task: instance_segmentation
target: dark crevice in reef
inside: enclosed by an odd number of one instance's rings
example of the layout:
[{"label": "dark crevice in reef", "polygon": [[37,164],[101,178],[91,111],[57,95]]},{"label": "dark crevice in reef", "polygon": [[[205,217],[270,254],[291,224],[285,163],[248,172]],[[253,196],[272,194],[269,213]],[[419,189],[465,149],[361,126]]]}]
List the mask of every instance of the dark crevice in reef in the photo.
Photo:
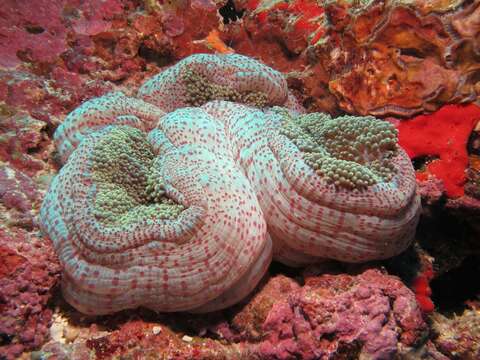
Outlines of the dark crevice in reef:
[{"label": "dark crevice in reef", "polygon": [[167,53],[160,53],[156,51],[149,48],[143,44],[141,44],[138,51],[138,55],[145,60],[150,63],[155,63],[157,66],[162,67],[172,64],[174,62],[174,58],[171,54]]},{"label": "dark crevice in reef", "polygon": [[298,58],[298,57],[302,54],[291,50],[288,46],[284,38],[282,37],[276,36],[272,36],[270,37],[272,42],[277,43],[282,53],[288,60],[292,60],[292,61]]},{"label": "dark crevice in reef", "polygon": [[218,10],[223,19],[223,23],[226,24],[237,21],[238,20],[243,17],[244,10],[237,10],[233,1],[234,0],[228,0],[226,4]]},{"label": "dark crevice in reef", "polygon": [[480,284],[473,274],[480,274],[480,251],[475,230],[472,226],[473,219],[469,219],[460,209],[446,209],[442,204],[434,206],[425,206],[417,231],[416,236],[419,246],[435,259],[433,264],[435,275],[430,284],[432,291],[432,300],[440,313],[462,312],[466,306],[465,302],[469,300],[475,300],[475,295],[480,293]]},{"label": "dark crevice in reef", "polygon": [[441,206],[432,206],[424,208],[424,213],[417,228],[416,238],[421,247],[435,258],[435,266],[441,271],[445,271],[459,266],[469,253],[472,253],[473,249],[472,238],[474,231],[466,220],[461,216],[457,216],[450,211],[446,210]]},{"label": "dark crevice in reef", "polygon": [[480,132],[474,131],[473,130],[471,134],[469,137],[467,145],[468,153],[472,155],[475,155],[480,156]]},{"label": "dark crevice in reef", "polygon": [[421,54],[419,50],[414,48],[401,48],[400,50],[400,54],[406,56],[421,58],[422,58],[426,57],[422,54]]},{"label": "dark crevice in reef", "polygon": [[13,335],[8,334],[1,332],[0,333],[0,346],[10,345],[14,337]]},{"label": "dark crevice in reef", "polygon": [[115,40],[110,38],[105,38],[99,37],[94,40],[94,41],[96,45],[106,50],[112,55],[115,53],[116,42]]},{"label": "dark crevice in reef", "polygon": [[417,245],[413,245],[406,250],[402,253],[390,259],[385,260],[383,263],[389,274],[397,276],[401,278],[406,284],[411,284],[414,279],[417,275],[421,268],[420,259],[418,253],[419,250]]},{"label": "dark crevice in reef", "polygon": [[340,341],[335,355],[334,360],[350,360],[359,359],[361,354],[364,343],[358,340],[349,343],[344,341]]},{"label": "dark crevice in reef", "polygon": [[44,32],[46,30],[42,27],[37,25],[29,24],[28,25],[24,25],[26,26],[24,27],[27,32],[31,34],[40,34]]},{"label": "dark crevice in reef", "polygon": [[430,286],[432,290],[432,300],[441,312],[452,312],[452,311],[461,313],[465,307],[465,303],[469,300],[475,300],[476,296],[480,293],[480,283],[474,274],[480,274],[480,256],[467,256],[460,266],[445,273],[436,278],[431,282]]},{"label": "dark crevice in reef", "polygon": [[426,165],[432,161],[437,159],[440,157],[436,156],[420,156],[413,159],[412,158],[412,163],[414,167],[415,170],[425,170]]},{"label": "dark crevice in reef", "polygon": [[270,266],[269,268],[269,272],[270,276],[282,275],[287,276],[293,279],[298,283],[303,286],[303,279],[301,275],[303,268],[294,268],[283,264],[276,261],[273,261]]}]

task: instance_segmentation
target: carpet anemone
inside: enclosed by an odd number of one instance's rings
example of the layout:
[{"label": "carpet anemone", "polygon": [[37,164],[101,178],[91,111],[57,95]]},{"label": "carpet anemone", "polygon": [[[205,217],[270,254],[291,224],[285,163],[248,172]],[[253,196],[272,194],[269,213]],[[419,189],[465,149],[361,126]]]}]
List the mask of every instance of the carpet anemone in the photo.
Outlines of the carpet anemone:
[{"label": "carpet anemone", "polygon": [[207,312],[227,307],[241,300],[250,293],[264,275],[272,258],[294,267],[329,259],[356,262],[387,258],[402,252],[413,239],[420,209],[413,168],[407,155],[397,144],[397,132],[389,123],[370,117],[347,116],[332,118],[326,114],[305,114],[288,89],[282,74],[253,59],[239,55],[216,55],[196,54],[183,60],[150,79],[139,89],[137,97],[128,97],[118,92],[87,101],[67,116],[54,137],[63,166],[52,182],[41,209],[42,230],[52,239],[64,269],[62,288],[67,301],[86,314],[102,314],[142,306],[158,311],[184,311]]}]

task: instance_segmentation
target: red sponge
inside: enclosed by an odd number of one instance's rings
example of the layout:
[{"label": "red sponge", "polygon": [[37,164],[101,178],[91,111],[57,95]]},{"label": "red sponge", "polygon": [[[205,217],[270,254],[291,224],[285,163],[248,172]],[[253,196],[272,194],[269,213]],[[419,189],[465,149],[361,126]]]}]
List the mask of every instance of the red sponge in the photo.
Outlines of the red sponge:
[{"label": "red sponge", "polygon": [[435,156],[439,158],[427,164],[426,173],[417,173],[418,180],[424,180],[431,174],[443,180],[447,195],[452,198],[464,196],[464,186],[466,179],[466,171],[468,164],[467,141],[476,124],[480,119],[480,107],[471,104],[466,106],[458,105],[446,105],[436,112],[428,115],[421,115],[409,120],[400,122],[397,127],[399,131],[399,143],[412,159],[423,156]]}]

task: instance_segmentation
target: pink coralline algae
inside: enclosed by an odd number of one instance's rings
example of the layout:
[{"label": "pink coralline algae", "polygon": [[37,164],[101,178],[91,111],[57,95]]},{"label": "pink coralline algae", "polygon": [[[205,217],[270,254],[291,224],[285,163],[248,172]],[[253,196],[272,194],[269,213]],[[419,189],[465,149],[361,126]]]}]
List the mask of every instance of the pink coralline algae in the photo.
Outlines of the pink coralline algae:
[{"label": "pink coralline algae", "polygon": [[[56,358],[82,359],[93,353],[98,359],[121,358],[157,358],[159,354],[168,359],[250,359],[254,360],[333,359],[355,359],[362,358],[375,360],[399,358],[403,359],[416,352],[427,332],[427,326],[416,303],[414,294],[397,278],[375,270],[368,270],[356,275],[324,275],[307,278],[306,284],[302,286],[292,279],[282,275],[269,278],[247,304],[232,311],[232,317],[225,314],[231,311],[213,314],[209,317],[179,314],[164,321],[154,323],[137,320],[122,323],[112,331],[101,331],[93,326],[83,330],[72,343],[49,342],[37,353],[37,357],[49,356]],[[181,331],[186,321],[189,326],[188,337]],[[178,330],[172,331],[171,323]]]},{"label": "pink coralline algae", "polygon": [[25,113],[20,112],[11,116],[2,117],[2,121],[0,124],[0,160],[9,163],[16,168],[22,171],[27,175],[31,176],[39,171],[44,169],[45,165],[41,158],[43,148],[42,144],[45,140],[44,133],[46,127],[45,123],[32,117]]},{"label": "pink coralline algae", "polygon": [[54,261],[55,257],[52,246],[47,242],[32,235],[23,229],[9,230],[0,228],[0,331],[2,338],[0,345],[0,357],[8,359],[15,359],[25,350],[32,349],[43,344],[49,335],[49,327],[51,323],[52,311],[46,305],[51,296],[53,288],[57,283],[60,273],[60,265]]},{"label": "pink coralline algae", "polygon": [[0,68],[14,68],[19,66],[24,62],[28,62],[46,65],[54,64],[63,55],[69,50],[71,37],[76,36],[80,37],[88,35],[96,35],[111,29],[113,19],[122,17],[124,9],[134,5],[128,1],[110,0],[106,1],[98,0],[83,2],[64,0],[39,0],[34,7],[27,1],[6,0],[2,3],[3,7],[0,22],[0,38],[9,40],[0,42]]},{"label": "pink coralline algae", "polygon": [[21,226],[24,228],[32,228],[34,223],[34,206],[38,204],[39,193],[36,184],[26,174],[7,165],[0,167],[0,203],[6,209],[12,212],[4,211],[3,218],[7,224]]},{"label": "pink coralline algae", "polygon": [[410,290],[403,285],[399,279],[383,274],[377,270],[368,270],[357,276],[341,275],[325,275],[308,279],[303,287],[292,291],[276,300],[268,312],[262,326],[263,340],[256,345],[256,353],[260,359],[326,359],[335,358],[341,354],[348,354],[348,358],[390,359],[397,355],[402,347],[411,347],[426,330],[422,315]]},{"label": "pink coralline algae", "polygon": [[0,20],[0,37],[9,41],[3,41],[0,45],[0,52],[2,55],[0,62],[0,67],[14,67],[20,64],[22,60],[31,61],[54,62],[60,54],[67,50],[66,38],[67,32],[61,18],[62,6],[62,1],[40,1],[35,8],[31,7],[29,1],[16,1],[8,0],[3,3],[2,16]]},{"label": "pink coralline algae", "polygon": [[7,166],[5,166],[0,169],[0,200],[8,210],[12,208],[23,212],[27,212],[32,209],[33,203],[38,197],[36,186],[30,178],[24,174]]},{"label": "pink coralline algae", "polygon": [[397,145],[396,131],[391,124],[371,117],[357,118],[349,116],[333,119],[324,114],[305,114],[288,90],[286,82],[280,73],[252,59],[238,55],[212,55],[198,54],[185,59],[149,80],[140,88],[137,99],[114,93],[88,101],[69,115],[54,135],[60,157],[65,164],[53,181],[41,209],[42,229],[52,240],[64,268],[63,291],[66,300],[82,312],[99,315],[141,305],[159,311],[189,310],[203,312],[224,308],[241,300],[255,287],[267,269],[273,253],[277,260],[294,265],[310,263],[327,258],[350,262],[359,262],[390,257],[404,250],[413,238],[420,208],[413,169],[407,155]]}]

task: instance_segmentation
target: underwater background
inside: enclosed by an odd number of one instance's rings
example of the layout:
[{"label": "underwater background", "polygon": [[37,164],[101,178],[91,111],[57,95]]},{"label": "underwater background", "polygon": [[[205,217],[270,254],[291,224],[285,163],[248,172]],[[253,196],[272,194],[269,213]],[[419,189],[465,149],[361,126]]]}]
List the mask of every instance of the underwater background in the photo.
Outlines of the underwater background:
[{"label": "underwater background", "polygon": [[[144,0],[3,0],[0,21],[0,359],[480,359],[480,242],[480,106],[480,1],[430,0],[364,1],[264,0]],[[119,286],[123,278],[101,278],[96,285],[67,261],[79,255],[60,251],[57,243],[67,239],[80,249],[82,261],[106,265],[117,275],[130,248],[117,243],[133,222],[110,197],[95,208],[116,227],[110,248],[120,247],[117,259],[102,257],[107,245],[77,245],[82,241],[70,235],[84,208],[68,199],[84,194],[78,183],[89,184],[81,157],[100,152],[118,154],[118,148],[108,143],[119,140],[130,146],[119,159],[135,154],[150,167],[154,156],[136,145],[154,141],[153,152],[167,147],[161,134],[146,136],[161,116],[175,126],[182,123],[174,115],[185,105],[205,112],[181,116],[221,118],[232,112],[232,119],[265,119],[265,123],[248,123],[229,132],[229,141],[273,148],[274,158],[245,154],[244,173],[228,158],[202,168],[205,175],[216,166],[224,172],[238,170],[230,184],[223,177],[217,182],[254,205],[238,217],[243,241],[244,226],[255,233],[245,252],[225,246],[232,259],[221,273],[219,263],[201,263],[195,270],[216,281],[243,285],[231,291],[199,285],[196,292],[181,292],[158,305],[148,291],[138,293],[125,303],[114,301],[138,288],[152,289],[161,283],[132,280],[127,291]],[[329,214],[339,212],[333,240],[321,245],[293,245],[285,239],[301,232],[298,219],[283,227],[300,208],[292,205],[290,213],[252,209],[259,198],[293,201],[294,195],[283,195],[285,185],[301,183],[299,173],[277,161],[287,179],[274,187],[276,159],[283,153],[289,162],[293,144],[307,155],[305,162],[327,179],[317,184],[340,190],[325,202],[306,192],[305,198],[318,200]],[[185,209],[168,197],[169,187],[146,176],[138,180],[149,190],[134,204],[150,204],[166,220],[176,219]],[[339,162],[354,158],[323,159],[324,151],[332,153],[337,145],[344,149],[358,140],[361,150],[379,160],[360,176],[348,166],[334,177]],[[165,160],[172,182],[195,173],[196,162],[211,158],[188,149]],[[107,171],[91,178],[131,185],[130,178],[117,179],[131,168],[120,166],[115,174],[107,172],[119,164],[91,155]],[[180,134],[191,140],[213,125],[194,127],[189,123],[173,129],[169,140]],[[167,260],[161,286],[173,285],[175,262]],[[386,190],[379,186],[372,196],[389,199],[379,205],[362,191],[383,183],[394,184]],[[114,120],[133,127],[136,131],[99,129]],[[99,298],[88,298],[76,286],[100,287]],[[186,254],[192,263],[212,254],[204,248]],[[208,132],[212,139],[210,152],[220,151],[223,140]],[[342,203],[338,200],[355,189],[360,195]],[[197,310],[206,303],[205,313],[163,312],[177,310]],[[403,149],[391,166],[386,163],[396,155],[393,140]],[[347,245],[352,236],[364,240],[363,246]],[[140,206],[135,216],[151,216],[150,210]],[[379,224],[358,219],[356,215],[376,218]],[[317,219],[307,206],[304,220]],[[148,231],[142,228],[131,237],[135,240]],[[219,214],[229,209],[208,206]],[[194,182],[213,183],[200,176]],[[344,226],[343,221],[356,225],[353,230]],[[143,256],[132,252],[130,262]],[[182,173],[179,163],[191,165]],[[250,174],[248,164],[259,164]],[[218,297],[227,307],[212,302]],[[334,166],[334,174],[321,166]],[[329,228],[333,215],[322,225]],[[227,241],[233,232],[223,231]]]}]

